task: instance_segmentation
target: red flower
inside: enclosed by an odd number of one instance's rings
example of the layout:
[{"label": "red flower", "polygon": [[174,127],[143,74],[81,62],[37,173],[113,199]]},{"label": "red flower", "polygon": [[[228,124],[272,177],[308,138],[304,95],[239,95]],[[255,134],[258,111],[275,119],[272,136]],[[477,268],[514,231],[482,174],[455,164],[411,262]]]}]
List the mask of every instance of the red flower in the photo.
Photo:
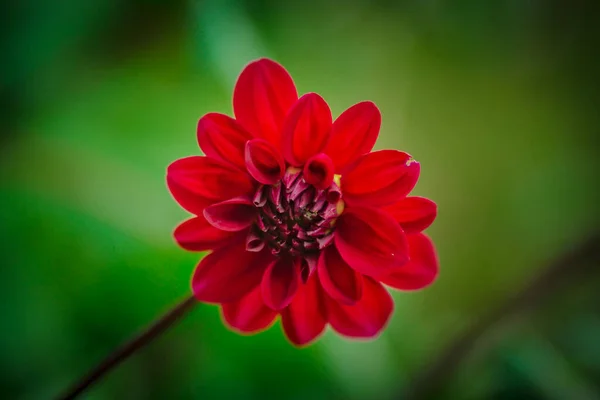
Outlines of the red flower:
[{"label": "red flower", "polygon": [[175,240],[185,249],[193,251],[212,251],[198,265],[192,279],[193,292],[199,301],[221,304],[225,322],[236,331],[250,333],[265,329],[280,315],[286,336],[296,345],[308,344],[321,334],[327,324],[342,335],[353,337],[374,337],[387,324],[394,302],[383,284],[401,290],[415,290],[429,285],[438,274],[438,261],[431,240],[421,232],[432,223],[436,215],[436,203],[421,197],[406,197],[417,182],[421,166],[409,154],[393,150],[371,151],[379,132],[381,120],[380,112],[372,102],[361,102],[349,108],[334,121],[327,103],[316,93],[308,93],[299,98],[292,79],[283,67],[267,58],[251,62],[242,72],[236,84],[233,97],[235,119],[222,114],[210,113],[199,119],[197,134],[199,145],[206,156],[194,156],[176,160],[168,167],[167,180],[170,191],[180,205],[195,216],[176,227]]}]

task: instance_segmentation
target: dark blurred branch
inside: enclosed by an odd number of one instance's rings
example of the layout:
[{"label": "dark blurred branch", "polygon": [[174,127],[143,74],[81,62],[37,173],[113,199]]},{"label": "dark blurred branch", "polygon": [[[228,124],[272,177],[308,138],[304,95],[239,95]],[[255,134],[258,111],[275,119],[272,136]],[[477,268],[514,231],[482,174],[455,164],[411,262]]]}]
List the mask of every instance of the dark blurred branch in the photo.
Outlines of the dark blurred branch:
[{"label": "dark blurred branch", "polygon": [[594,232],[569,251],[559,256],[549,264],[545,270],[520,291],[475,323],[454,341],[450,343],[437,359],[430,363],[414,378],[405,392],[397,398],[404,400],[409,399],[423,399],[438,398],[437,393],[449,382],[457,368],[475,346],[477,341],[505,318],[536,306],[550,295],[565,287],[574,280],[580,279],[598,271],[598,264],[600,260],[600,232]]},{"label": "dark blurred branch", "polygon": [[136,336],[118,348],[87,374],[78,381],[62,396],[58,399],[73,399],[82,393],[94,383],[99,380],[105,375],[138,350],[142,348],[160,335],[185,314],[191,310],[197,302],[193,295],[182,301],[145,329]]}]

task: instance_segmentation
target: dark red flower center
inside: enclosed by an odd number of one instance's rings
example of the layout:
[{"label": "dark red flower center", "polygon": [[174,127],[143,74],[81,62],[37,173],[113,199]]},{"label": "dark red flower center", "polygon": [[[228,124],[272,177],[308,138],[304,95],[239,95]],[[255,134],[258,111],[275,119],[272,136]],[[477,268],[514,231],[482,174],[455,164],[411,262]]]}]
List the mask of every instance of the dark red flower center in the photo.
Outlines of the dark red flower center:
[{"label": "dark red flower center", "polygon": [[343,209],[343,203],[339,186],[334,180],[326,189],[318,189],[314,186],[307,183],[301,170],[290,168],[285,174],[281,181],[273,185],[265,185],[259,187],[254,197],[254,204],[259,210],[257,221],[248,240],[248,250],[258,249],[266,245],[270,247],[274,255],[284,255],[301,256],[316,253],[330,244],[333,239],[333,234],[336,219]]}]

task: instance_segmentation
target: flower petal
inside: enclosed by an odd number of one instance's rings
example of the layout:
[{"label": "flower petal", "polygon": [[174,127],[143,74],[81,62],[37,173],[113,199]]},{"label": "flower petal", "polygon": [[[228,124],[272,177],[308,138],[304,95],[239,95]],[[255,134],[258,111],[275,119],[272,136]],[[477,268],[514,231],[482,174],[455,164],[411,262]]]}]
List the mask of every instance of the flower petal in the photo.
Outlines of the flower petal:
[{"label": "flower petal", "polygon": [[287,257],[280,257],[273,262],[267,269],[264,274],[261,284],[263,299],[267,306],[274,310],[280,310],[289,305],[297,291],[300,280],[300,264]]},{"label": "flower petal", "polygon": [[404,232],[388,213],[378,209],[358,207],[345,209],[336,222],[336,230],[334,236],[335,244],[341,256],[346,263],[359,272],[371,276],[377,277],[387,275],[391,269],[408,261],[408,246]]},{"label": "flower petal", "polygon": [[222,306],[222,314],[227,325],[234,330],[243,333],[253,333],[265,329],[271,325],[278,313],[267,307],[263,300],[260,286],[258,286],[239,300],[235,302],[224,303]]},{"label": "flower petal", "polygon": [[248,171],[254,179],[263,184],[271,185],[277,183],[283,176],[285,172],[285,163],[278,149],[271,143],[263,139],[255,139],[247,142],[245,146],[245,164]]},{"label": "flower petal", "polygon": [[343,169],[360,156],[371,151],[375,143],[378,136],[381,124],[381,115],[379,110],[373,102],[368,101],[364,101],[349,108],[345,111],[334,121],[331,132],[330,138],[325,148],[324,152],[329,155],[334,162],[336,173],[341,173]]},{"label": "flower petal", "polygon": [[305,284],[301,285],[293,300],[288,307],[281,311],[281,319],[283,328],[286,335],[291,342],[298,346],[307,345],[318,337],[324,330],[327,320],[327,316],[324,295],[318,281],[316,274],[313,274]]},{"label": "flower petal", "polygon": [[363,281],[362,275],[350,267],[341,257],[335,246],[328,246],[321,254],[318,265],[318,274],[320,282],[327,294],[337,301],[347,304],[354,304],[361,298]]},{"label": "flower petal", "polygon": [[283,128],[282,148],[284,157],[287,162],[295,166],[302,166],[308,159],[321,151],[325,145],[328,139],[332,123],[331,111],[323,98],[317,94],[313,93],[309,93],[302,96],[291,109],[285,120]]},{"label": "flower petal", "polygon": [[202,216],[198,216],[187,220],[182,223],[175,229],[174,234],[175,239],[182,248],[192,251],[204,251],[214,249],[223,245],[228,244],[233,234],[214,227]]},{"label": "flower petal", "polygon": [[334,175],[334,166],[330,157],[323,153],[319,153],[308,160],[304,167],[303,176],[307,183],[311,184],[318,189],[323,190],[329,187],[333,181]]},{"label": "flower petal", "polygon": [[204,208],[211,204],[240,196],[252,194],[254,189],[251,177],[246,173],[229,164],[222,161],[206,157],[196,156],[191,156],[174,161],[167,169],[167,184],[175,200],[186,210],[197,215],[202,215]]},{"label": "flower petal", "polygon": [[412,159],[409,154],[394,150],[383,150],[370,153],[362,156],[348,167],[341,179],[341,186],[345,202],[351,205],[382,206],[394,203],[406,196],[413,188],[418,180],[420,169],[420,164]]},{"label": "flower petal", "polygon": [[398,202],[384,208],[400,225],[406,233],[418,233],[430,226],[437,216],[437,204],[430,200],[422,197],[413,196],[404,198]]},{"label": "flower petal", "polygon": [[200,118],[197,128],[197,137],[199,145],[203,152],[209,157],[232,163],[240,167],[244,168],[244,151],[245,145],[248,140],[252,139],[252,135],[243,128],[239,123],[229,116],[217,113],[209,113]]},{"label": "flower petal", "polygon": [[410,261],[406,264],[396,269],[389,275],[382,279],[382,283],[401,290],[417,290],[425,287],[429,285],[434,281],[438,274],[439,268],[439,262],[432,242],[430,238],[424,234],[420,233],[417,234],[407,235],[409,245]]},{"label": "flower petal", "polygon": [[250,230],[246,238],[246,250],[252,252],[260,252],[265,247],[265,243],[260,235],[256,232],[259,230],[256,228]]},{"label": "flower petal", "polygon": [[234,112],[237,120],[251,133],[256,137],[264,138],[279,147],[281,140],[281,130],[286,114],[296,101],[298,97],[294,82],[286,70],[280,64],[268,59],[259,59],[248,64],[244,69],[239,77],[234,89],[233,100]]},{"label": "flower petal", "polygon": [[351,337],[368,338],[373,337],[380,333],[387,323],[393,310],[393,301],[390,295],[384,287],[379,283],[370,278],[364,277],[363,294],[360,301],[353,305],[345,305],[338,302],[333,299],[329,298],[327,303],[328,319],[334,330],[343,335]]},{"label": "flower petal", "polygon": [[255,219],[257,214],[257,210],[252,201],[245,197],[239,197],[211,205],[204,209],[204,216],[208,222],[216,228],[229,232],[239,231],[250,226]]},{"label": "flower petal", "polygon": [[195,296],[200,301],[216,303],[225,303],[239,300],[260,284],[263,274],[267,267],[272,261],[273,257],[267,249],[261,252],[246,252],[245,247],[245,234],[239,233],[230,245],[218,248],[202,259],[194,272],[192,280],[192,288]]}]

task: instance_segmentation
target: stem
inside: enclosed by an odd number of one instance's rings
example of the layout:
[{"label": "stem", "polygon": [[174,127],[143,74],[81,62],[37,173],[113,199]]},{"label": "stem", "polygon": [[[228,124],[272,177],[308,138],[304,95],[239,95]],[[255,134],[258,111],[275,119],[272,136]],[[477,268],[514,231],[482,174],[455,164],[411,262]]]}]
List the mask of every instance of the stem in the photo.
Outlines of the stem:
[{"label": "stem", "polygon": [[64,400],[73,399],[80,395],[94,383],[102,378],[109,372],[127,358],[159,336],[179,319],[193,308],[198,303],[193,295],[183,300],[159,318],[138,334],[115,350],[94,368],[91,370],[78,381],[62,396],[58,398]]}]

